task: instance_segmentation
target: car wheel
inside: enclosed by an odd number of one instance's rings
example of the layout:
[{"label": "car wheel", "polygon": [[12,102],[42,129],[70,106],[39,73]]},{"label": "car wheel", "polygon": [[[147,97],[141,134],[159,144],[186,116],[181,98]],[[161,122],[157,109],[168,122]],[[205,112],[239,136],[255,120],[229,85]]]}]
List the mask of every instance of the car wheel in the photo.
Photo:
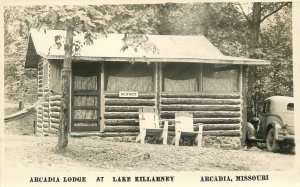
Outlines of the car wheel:
[{"label": "car wheel", "polygon": [[268,151],[273,152],[277,152],[279,150],[279,146],[277,141],[275,139],[275,131],[273,127],[272,129],[270,129],[267,135],[266,141],[267,149]]},{"label": "car wheel", "polygon": [[285,152],[283,153],[288,153],[292,152],[293,148],[294,150],[294,145],[290,143],[281,143],[283,144],[279,144],[280,151]]}]

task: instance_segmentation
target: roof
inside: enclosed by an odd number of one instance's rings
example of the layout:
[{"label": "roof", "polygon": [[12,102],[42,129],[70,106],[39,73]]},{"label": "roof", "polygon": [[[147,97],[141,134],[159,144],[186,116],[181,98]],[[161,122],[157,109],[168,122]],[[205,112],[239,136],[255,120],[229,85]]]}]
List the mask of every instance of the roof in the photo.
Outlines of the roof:
[{"label": "roof", "polygon": [[[154,54],[153,52],[147,52],[144,50],[140,49],[136,52],[131,47],[124,51],[120,51],[124,44],[122,40],[124,34],[111,34],[106,37],[102,36],[95,39],[93,45],[82,45],[80,54],[73,57],[76,60],[101,61],[128,61],[145,62],[145,58],[151,62],[179,62],[202,63],[233,64],[240,64],[255,65],[270,64],[270,61],[237,57],[225,56],[211,43],[203,36],[199,35],[188,36],[168,35],[148,35],[149,41],[155,44],[159,52]],[[55,42],[54,37],[58,35],[65,36],[67,32],[59,30],[48,30],[45,32],[42,30],[31,29],[30,34],[26,59],[25,67],[30,68],[37,68],[37,65],[39,56],[49,59],[64,59],[64,48],[61,46],[58,50],[55,46]],[[75,35],[75,39],[82,41],[83,35]]]}]

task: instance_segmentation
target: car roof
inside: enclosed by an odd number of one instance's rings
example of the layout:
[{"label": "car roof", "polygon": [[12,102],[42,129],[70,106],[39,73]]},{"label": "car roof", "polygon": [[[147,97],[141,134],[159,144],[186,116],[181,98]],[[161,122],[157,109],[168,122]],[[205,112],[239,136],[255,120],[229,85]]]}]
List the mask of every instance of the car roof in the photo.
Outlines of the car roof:
[{"label": "car roof", "polygon": [[271,101],[272,105],[271,103],[271,112],[291,112],[293,111],[288,111],[287,108],[288,103],[294,103],[294,99],[293,97],[281,96],[273,96],[268,98],[264,101]]},{"label": "car roof", "polygon": [[269,100],[273,101],[277,103],[294,103],[294,99],[293,97],[283,96],[274,96],[270,97],[264,100]]}]

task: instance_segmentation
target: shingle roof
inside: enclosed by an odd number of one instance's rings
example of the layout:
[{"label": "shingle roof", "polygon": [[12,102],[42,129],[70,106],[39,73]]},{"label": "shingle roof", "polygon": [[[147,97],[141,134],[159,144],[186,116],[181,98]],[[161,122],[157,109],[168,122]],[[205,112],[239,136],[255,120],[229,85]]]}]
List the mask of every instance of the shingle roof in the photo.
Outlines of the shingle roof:
[{"label": "shingle roof", "polygon": [[[137,62],[145,62],[145,57],[151,62],[180,62],[203,63],[235,64],[243,64],[256,65],[269,64],[269,62],[264,60],[252,59],[237,57],[225,56],[211,43],[203,36],[198,35],[196,36],[160,35],[148,35],[149,41],[155,44],[159,52],[158,53],[148,52],[140,49],[136,52],[131,47],[124,51],[120,51],[124,44],[122,40],[124,34],[111,34],[106,37],[98,37],[92,45],[83,45],[79,55],[74,56],[74,59],[78,60],[101,61],[132,61],[133,59]],[[64,47],[57,49],[54,38],[56,35],[65,36],[67,32],[58,30],[48,30],[45,32],[42,30],[31,29],[30,37],[29,41],[27,54],[26,58],[25,67],[32,68],[37,67],[38,55],[48,59],[64,59]],[[82,41],[82,35],[76,35],[75,39]]]}]

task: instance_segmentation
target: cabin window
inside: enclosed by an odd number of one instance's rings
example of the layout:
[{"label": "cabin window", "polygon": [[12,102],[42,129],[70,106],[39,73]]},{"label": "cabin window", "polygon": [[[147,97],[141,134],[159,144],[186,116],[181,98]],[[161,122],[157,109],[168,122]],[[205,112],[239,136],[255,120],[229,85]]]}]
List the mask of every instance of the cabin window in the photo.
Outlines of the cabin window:
[{"label": "cabin window", "polygon": [[238,66],[232,65],[209,64],[205,64],[204,66],[203,64],[203,92],[211,93],[214,92],[224,93],[229,92],[237,92],[238,90],[239,76]]},{"label": "cabin window", "polygon": [[114,63],[109,63],[105,64],[105,90],[114,92],[115,91],[138,91],[143,92],[154,91],[154,66],[153,64],[141,63],[135,63],[133,64],[121,62],[112,62]]},{"label": "cabin window", "polygon": [[170,92],[193,92],[197,91],[197,78],[200,70],[201,70],[199,65],[197,64],[193,64],[175,63],[171,63],[169,64],[164,64],[162,69],[163,73],[163,91]]}]

